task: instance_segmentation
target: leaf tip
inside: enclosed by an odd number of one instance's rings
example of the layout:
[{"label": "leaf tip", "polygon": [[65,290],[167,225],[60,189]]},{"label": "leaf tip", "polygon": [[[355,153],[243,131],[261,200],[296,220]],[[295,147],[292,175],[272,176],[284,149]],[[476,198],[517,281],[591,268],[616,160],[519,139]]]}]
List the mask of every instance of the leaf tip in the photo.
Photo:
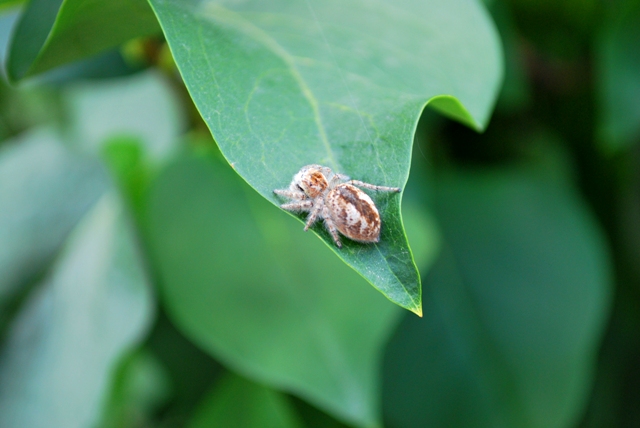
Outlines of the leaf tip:
[{"label": "leaf tip", "polygon": [[423,316],[422,306],[420,305],[412,308],[408,308],[408,309],[419,317],[422,318]]}]

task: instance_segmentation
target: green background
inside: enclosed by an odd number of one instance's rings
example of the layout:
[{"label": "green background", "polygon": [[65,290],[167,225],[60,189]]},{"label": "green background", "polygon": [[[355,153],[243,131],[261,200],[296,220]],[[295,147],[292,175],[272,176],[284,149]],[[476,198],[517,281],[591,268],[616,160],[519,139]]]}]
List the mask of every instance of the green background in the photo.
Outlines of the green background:
[{"label": "green background", "polygon": [[[637,364],[640,353],[640,221],[640,96],[640,1],[462,0],[235,1],[229,0],[34,0],[0,2],[0,53],[4,64],[0,95],[0,426],[22,428],[276,427],[315,428],[376,427],[401,428],[444,427],[633,427],[640,423]],[[287,187],[295,171],[314,162],[366,182],[403,188],[401,194],[370,193],[382,217],[381,243],[369,245],[347,240],[339,250],[320,221],[309,233],[303,233],[304,216],[281,211],[274,189]]]}]

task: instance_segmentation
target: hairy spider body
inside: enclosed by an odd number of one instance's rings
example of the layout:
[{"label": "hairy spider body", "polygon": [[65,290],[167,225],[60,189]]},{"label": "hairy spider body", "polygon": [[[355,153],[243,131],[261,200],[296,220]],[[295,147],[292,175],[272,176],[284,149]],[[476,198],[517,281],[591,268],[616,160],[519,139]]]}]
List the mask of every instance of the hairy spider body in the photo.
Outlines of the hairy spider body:
[{"label": "hairy spider body", "polygon": [[280,205],[285,210],[309,212],[304,230],[308,230],[319,218],[324,219],[325,226],[330,233],[336,245],[341,248],[342,244],[340,240],[339,233],[355,241],[368,243],[379,242],[381,222],[379,213],[372,199],[358,187],[379,191],[400,192],[399,188],[374,185],[351,179],[343,174],[334,174],[330,168],[319,165],[306,165],[294,177],[288,189],[277,189],[273,192],[295,201]]}]

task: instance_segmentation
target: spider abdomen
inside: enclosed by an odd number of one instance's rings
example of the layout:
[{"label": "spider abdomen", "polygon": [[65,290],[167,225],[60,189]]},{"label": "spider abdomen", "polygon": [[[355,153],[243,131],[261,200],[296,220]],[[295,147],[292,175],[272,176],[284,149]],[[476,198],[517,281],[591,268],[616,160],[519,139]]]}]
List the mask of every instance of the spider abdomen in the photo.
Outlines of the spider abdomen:
[{"label": "spider abdomen", "polygon": [[326,197],[326,205],[329,210],[332,219],[337,229],[344,235],[353,240],[363,242],[379,242],[380,228],[381,223],[379,213],[373,201],[366,193],[354,186],[349,184],[344,183],[338,185],[329,192]]}]

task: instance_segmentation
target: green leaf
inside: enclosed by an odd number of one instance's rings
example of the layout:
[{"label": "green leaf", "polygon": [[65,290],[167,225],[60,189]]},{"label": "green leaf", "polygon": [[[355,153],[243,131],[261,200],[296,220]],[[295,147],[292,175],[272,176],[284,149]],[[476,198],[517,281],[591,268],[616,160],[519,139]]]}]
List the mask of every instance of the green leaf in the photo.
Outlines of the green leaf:
[{"label": "green leaf", "polygon": [[178,148],[186,123],[177,95],[165,77],[154,71],[147,71],[130,76],[104,81],[82,82],[67,86],[63,93],[63,102],[69,115],[67,137],[78,149],[103,158],[131,207],[137,211],[152,178],[160,167],[174,155]]},{"label": "green leaf", "polygon": [[441,239],[435,219],[429,211],[414,201],[403,201],[403,216],[412,251],[414,253],[417,266],[422,270],[427,271],[435,261],[439,254],[441,243]]},{"label": "green leaf", "polygon": [[31,294],[11,326],[0,357],[0,426],[8,428],[57,428],[82,428],[94,425],[100,416],[100,407],[108,388],[111,376],[120,357],[139,341],[147,328],[152,314],[152,298],[140,257],[117,197],[108,191],[77,226],[49,275]]},{"label": "green leaf", "polygon": [[525,61],[525,56],[521,46],[522,41],[509,3],[502,1],[484,1],[490,3],[488,7],[494,20],[501,37],[503,44],[505,69],[503,84],[497,102],[496,109],[501,112],[513,113],[515,111],[521,111],[530,106],[532,99],[532,86],[528,79]]},{"label": "green leaf", "polygon": [[157,22],[146,0],[31,0],[25,10],[15,31],[9,52],[7,68],[8,76],[14,81],[49,70],[55,67],[85,58],[121,44],[135,37],[147,36],[159,32]]},{"label": "green leaf", "polygon": [[0,224],[0,304],[14,294],[21,286],[34,279],[50,261],[71,230],[107,188],[107,176],[96,161],[68,152],[51,130],[37,130],[5,143],[0,151]]},{"label": "green leaf", "polygon": [[0,8],[9,7],[11,7],[15,5],[23,2],[25,0],[0,0]]},{"label": "green leaf", "polygon": [[[251,1],[150,0],[190,94],[227,160],[248,183],[275,205],[283,202],[272,193],[273,189],[286,187],[300,167],[314,163],[325,165],[340,173],[374,184],[403,187],[408,178],[413,136],[418,118],[427,103],[445,114],[479,129],[486,126],[502,74],[498,36],[480,3],[466,0],[367,2],[357,0]],[[339,251],[320,223],[313,230],[348,264],[396,304],[421,314],[421,300],[419,279],[401,222],[399,195],[376,195],[383,221],[381,242],[372,246],[349,242]]]},{"label": "green leaf", "polygon": [[289,398],[293,404],[296,410],[296,413],[303,422],[303,426],[306,428],[352,428],[352,425],[347,425],[308,403],[294,396],[289,396]]},{"label": "green leaf", "polygon": [[260,385],[255,384],[239,377],[230,375],[220,381],[215,390],[202,403],[189,428],[224,428],[228,427],[241,428],[301,428],[302,426],[286,397],[280,393]]},{"label": "green leaf", "polygon": [[167,371],[153,354],[145,349],[137,351],[123,360],[114,377],[114,382],[110,396],[103,410],[103,418],[97,426],[101,428],[133,428],[152,424],[154,414],[158,411],[160,406],[166,403],[170,395],[170,383]]},{"label": "green leaf", "polygon": [[119,138],[131,138],[140,139],[144,145],[144,154],[149,158],[149,162],[157,164],[165,161],[175,152],[179,138],[184,131],[186,121],[183,112],[180,108],[177,97],[166,78],[156,72],[149,71],[117,79],[110,79],[106,81],[76,83],[65,90],[64,101],[68,108],[70,119],[70,137],[75,141],[77,146],[94,154],[101,154],[107,141]]},{"label": "green leaf", "polygon": [[4,88],[5,84],[6,74],[5,65],[7,52],[13,29],[20,16],[21,11],[19,7],[14,7],[10,4],[0,4],[0,63],[2,66],[0,69],[0,73],[4,79],[1,83],[3,92],[6,90]]},{"label": "green leaf", "polygon": [[379,354],[398,314],[397,308],[369,289],[360,277],[336,258],[318,240],[308,240],[296,220],[286,216],[250,189],[223,162],[184,158],[171,166],[158,178],[151,191],[147,208],[148,246],[158,273],[167,310],[176,325],[190,338],[230,368],[254,380],[294,393],[346,421],[363,426],[376,426],[379,418]]},{"label": "green leaf", "polygon": [[149,350],[157,357],[169,376],[171,387],[171,400],[163,410],[163,421],[171,421],[168,426],[185,426],[199,403],[224,370],[211,356],[179,332],[172,323],[170,323],[164,312],[160,312],[153,329],[150,334],[146,344]]},{"label": "green leaf", "polygon": [[425,282],[425,319],[407,317],[390,344],[385,363],[384,404],[389,425],[400,427],[517,427],[562,428],[575,425],[584,408],[589,393],[600,340],[611,300],[612,270],[604,236],[572,186],[560,178],[551,179],[548,170],[523,170],[460,173],[437,179],[436,209],[446,245],[443,254]]},{"label": "green leaf", "polygon": [[620,12],[610,14],[601,32],[596,39],[595,49],[597,86],[598,94],[600,98],[599,125],[599,136],[606,147],[613,151],[622,149],[640,140],[640,0],[623,2],[624,6]]}]

